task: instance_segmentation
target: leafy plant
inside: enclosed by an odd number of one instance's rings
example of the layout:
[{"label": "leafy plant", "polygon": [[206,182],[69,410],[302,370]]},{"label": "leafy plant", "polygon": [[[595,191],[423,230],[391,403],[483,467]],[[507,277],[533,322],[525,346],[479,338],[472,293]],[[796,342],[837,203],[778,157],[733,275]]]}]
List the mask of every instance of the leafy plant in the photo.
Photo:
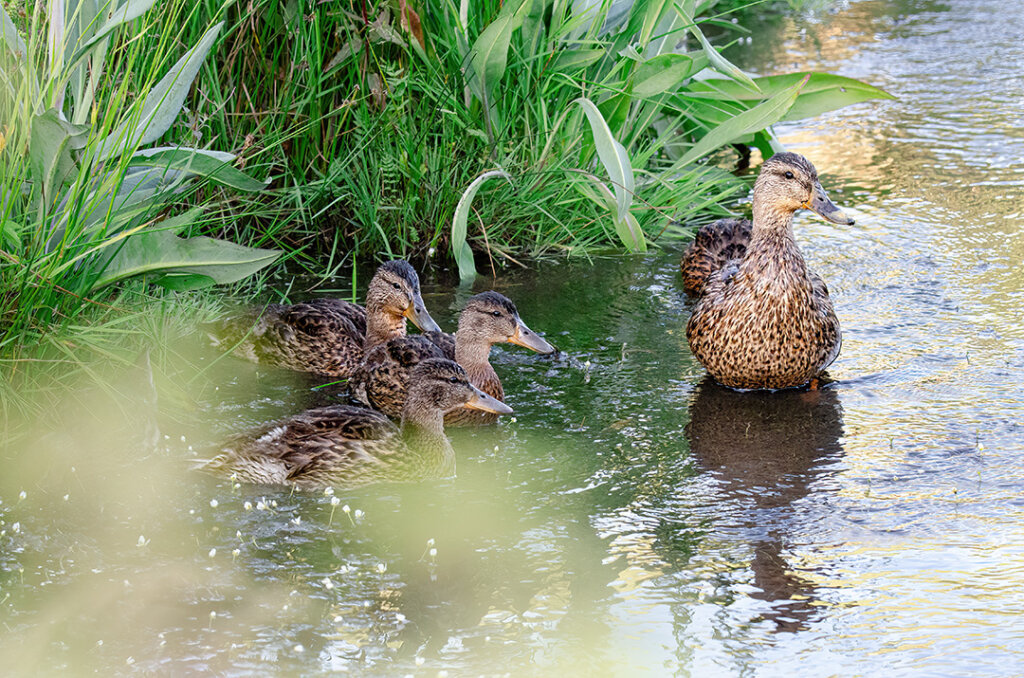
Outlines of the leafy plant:
[{"label": "leafy plant", "polygon": [[[140,57],[130,39],[113,48],[112,39],[142,18],[156,0],[129,0],[120,4],[98,0],[50,0],[46,14],[35,13],[25,43],[8,14],[0,7],[0,22],[6,49],[0,49],[4,67],[2,117],[15,123],[5,131],[4,160],[7,170],[0,186],[0,215],[4,289],[19,288],[19,297],[0,319],[0,330],[31,322],[29,315],[39,314],[44,319],[72,315],[97,289],[139,274],[173,289],[237,281],[277,258],[278,252],[252,249],[208,238],[186,240],[177,236],[201,219],[203,204],[169,220],[160,217],[202,185],[214,184],[240,191],[261,191],[267,184],[234,167],[233,153],[181,146],[148,146],[162,137],[177,120],[193,82],[224,24],[209,25],[195,45],[167,69],[154,59],[151,70],[136,84],[128,73],[108,71],[112,48],[125,64]],[[170,30],[165,31],[160,51],[171,56]],[[25,308],[35,298],[44,308]],[[108,82],[118,83],[113,90],[102,90]]]}]

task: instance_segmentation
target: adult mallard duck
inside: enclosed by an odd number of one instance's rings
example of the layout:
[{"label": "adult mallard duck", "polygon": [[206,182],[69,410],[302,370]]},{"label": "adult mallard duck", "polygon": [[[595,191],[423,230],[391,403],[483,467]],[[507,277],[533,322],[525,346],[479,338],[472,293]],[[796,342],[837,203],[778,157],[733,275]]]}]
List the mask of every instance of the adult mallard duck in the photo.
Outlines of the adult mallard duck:
[{"label": "adult mallard duck", "polygon": [[832,203],[819,182],[815,168],[805,157],[792,153],[778,153],[764,163],[753,190],[753,222],[733,219],[721,220],[701,228],[683,258],[681,266],[685,290],[697,298],[686,331],[691,350],[715,380],[726,386],[741,389],[777,389],[801,386],[816,379],[837,356],[841,346],[841,331],[826,285],[820,277],[809,270],[795,240],[792,226],[793,214],[803,207],[836,224],[851,225],[855,222]]},{"label": "adult mallard duck", "polygon": [[[525,325],[512,301],[497,292],[489,291],[471,297],[460,315],[458,329],[455,335],[433,332],[393,339],[367,352],[365,360],[352,378],[354,393],[358,399],[394,418],[402,412],[412,369],[421,361],[430,358],[446,358],[458,362],[466,371],[472,383],[499,401],[504,401],[504,391],[499,377],[489,362],[489,354],[493,344],[506,342],[522,346],[543,354],[554,352],[555,348]],[[445,416],[445,425],[477,425],[493,423],[497,418],[496,414],[455,410]]]},{"label": "adult mallard duck", "polygon": [[431,359],[422,361],[412,372],[400,428],[379,412],[351,406],[338,405],[316,408],[236,437],[224,444],[222,453],[201,465],[205,470],[260,484],[290,485],[302,489],[330,486],[353,487],[381,481],[406,481],[453,475],[455,467],[454,451],[444,432],[443,420],[446,412],[462,407],[498,414],[510,414],[512,409],[472,385],[463,369],[451,360]]},{"label": "adult mallard duck", "polygon": [[236,354],[256,362],[333,377],[349,377],[363,360],[364,351],[390,339],[405,335],[407,318],[423,331],[441,331],[429,314],[421,298],[419,280],[415,271],[405,260],[394,260],[385,263],[378,268],[368,287],[365,308],[342,300],[325,298],[289,305],[272,304],[263,309],[256,309],[223,323],[214,337],[216,345],[233,347]]}]

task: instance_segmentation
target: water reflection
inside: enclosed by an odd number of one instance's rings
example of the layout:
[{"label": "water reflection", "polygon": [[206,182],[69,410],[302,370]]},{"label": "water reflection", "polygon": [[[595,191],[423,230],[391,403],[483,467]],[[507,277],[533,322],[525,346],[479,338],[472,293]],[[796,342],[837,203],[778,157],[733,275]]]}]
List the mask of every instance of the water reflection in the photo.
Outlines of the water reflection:
[{"label": "water reflection", "polygon": [[764,615],[783,631],[799,631],[820,615],[813,583],[794,571],[784,555],[792,532],[801,530],[794,505],[812,493],[814,483],[829,471],[830,466],[842,455],[843,413],[834,383],[815,391],[790,390],[774,393],[742,393],[723,388],[707,378],[697,387],[690,409],[690,421],[685,430],[695,462],[716,480],[715,489],[720,499],[736,506],[729,516],[752,543],[754,583],[758,590],[750,596],[772,603],[772,611]]}]

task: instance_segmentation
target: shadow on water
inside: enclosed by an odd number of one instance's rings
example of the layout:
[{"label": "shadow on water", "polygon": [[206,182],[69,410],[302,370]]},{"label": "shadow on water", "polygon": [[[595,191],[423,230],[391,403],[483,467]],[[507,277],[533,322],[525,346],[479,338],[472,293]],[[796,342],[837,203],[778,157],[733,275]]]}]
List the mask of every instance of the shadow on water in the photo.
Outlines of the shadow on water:
[{"label": "shadow on water", "polygon": [[737,527],[748,534],[753,548],[753,585],[760,590],[751,596],[771,603],[773,611],[764,615],[781,631],[800,631],[820,615],[813,584],[795,572],[784,556],[790,532],[800,530],[795,504],[812,493],[812,486],[842,454],[843,414],[834,383],[816,391],[792,390],[771,393],[739,392],[725,389],[706,377],[695,391],[685,432],[696,465],[715,479],[716,494],[722,500],[739,505],[733,516]]}]

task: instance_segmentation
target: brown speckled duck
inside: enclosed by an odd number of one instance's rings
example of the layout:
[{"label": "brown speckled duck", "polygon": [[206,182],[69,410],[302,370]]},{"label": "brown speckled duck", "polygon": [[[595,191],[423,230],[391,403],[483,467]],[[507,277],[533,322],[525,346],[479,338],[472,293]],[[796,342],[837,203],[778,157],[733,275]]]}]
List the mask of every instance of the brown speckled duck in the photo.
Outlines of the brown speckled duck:
[{"label": "brown speckled duck", "polygon": [[510,408],[470,384],[465,371],[451,360],[430,359],[422,361],[412,372],[400,428],[379,412],[339,404],[314,409],[235,437],[223,446],[221,454],[201,465],[204,470],[258,484],[288,485],[301,489],[326,487],[354,487],[382,481],[409,481],[451,476],[455,469],[454,451],[444,432],[444,414],[456,408],[471,408],[495,414],[511,414]]},{"label": "brown speckled duck", "polygon": [[[493,344],[506,342],[522,346],[543,354],[554,352],[554,347],[527,327],[512,301],[497,292],[487,291],[470,298],[459,317],[459,326],[455,335],[433,332],[393,339],[367,352],[365,361],[353,377],[353,391],[357,398],[395,419],[402,412],[411,371],[419,362],[428,358],[446,358],[458,362],[465,370],[473,384],[499,401],[504,401],[504,391],[499,377],[489,362],[489,354]],[[455,410],[445,416],[445,425],[480,425],[494,423],[498,417],[492,413]]]},{"label": "brown speckled duck", "polygon": [[727,218],[702,227],[680,263],[686,291],[697,298],[686,331],[691,350],[717,382],[736,389],[780,389],[816,383],[816,379],[837,356],[841,346],[841,331],[826,285],[818,275],[809,270],[796,243],[792,227],[793,215],[799,208],[809,209],[831,222],[851,226],[854,222],[832,203],[819,182],[815,167],[804,157],[794,153],[778,153],[764,163],[753,191],[753,222]]},{"label": "brown speckled duck", "polygon": [[423,331],[441,331],[426,310],[421,297],[418,275],[405,260],[392,260],[380,266],[368,286],[366,308],[342,300],[325,298],[289,305],[274,304],[225,321],[213,338],[217,345],[233,348],[235,354],[261,364],[266,364],[333,377],[349,377],[362,361],[365,351],[390,339],[405,335],[407,318]]}]

